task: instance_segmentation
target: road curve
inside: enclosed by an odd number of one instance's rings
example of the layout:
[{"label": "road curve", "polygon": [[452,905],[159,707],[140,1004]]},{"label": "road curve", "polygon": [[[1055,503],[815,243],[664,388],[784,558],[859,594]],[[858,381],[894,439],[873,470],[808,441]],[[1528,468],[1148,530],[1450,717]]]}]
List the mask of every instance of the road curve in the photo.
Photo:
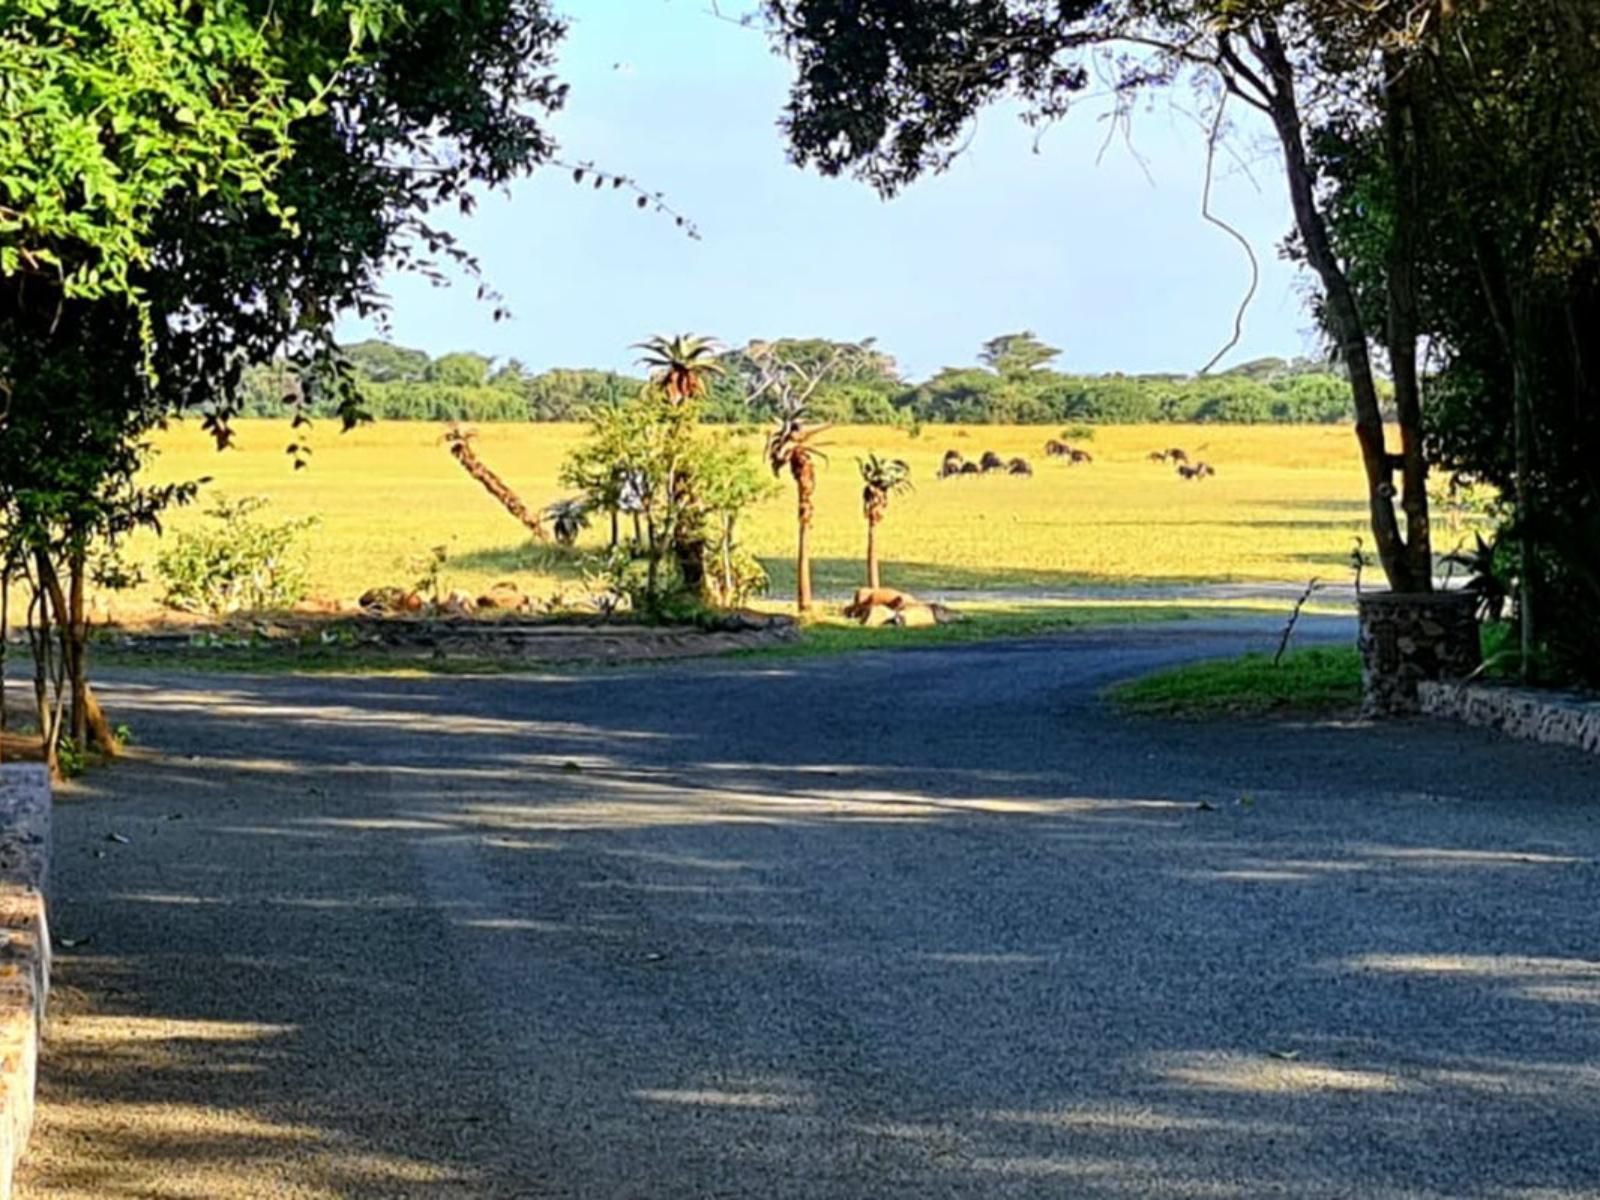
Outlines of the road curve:
[{"label": "road curve", "polygon": [[[1105,682],[1152,666],[1271,641],[1267,624],[1224,622],[1098,631],[1043,640],[830,659],[687,664],[518,678],[330,679],[124,675],[107,695],[146,747],[135,761],[92,777],[59,807],[56,869],[60,1015],[43,1069],[41,1125],[19,1194],[29,1200],[75,1197],[598,1197],[1574,1197],[1600,1195],[1600,936],[1600,774],[1593,760],[1448,726],[1349,722],[1176,725],[1117,717],[1098,697]],[[1312,621],[1309,636],[1349,636],[1343,624]]]}]

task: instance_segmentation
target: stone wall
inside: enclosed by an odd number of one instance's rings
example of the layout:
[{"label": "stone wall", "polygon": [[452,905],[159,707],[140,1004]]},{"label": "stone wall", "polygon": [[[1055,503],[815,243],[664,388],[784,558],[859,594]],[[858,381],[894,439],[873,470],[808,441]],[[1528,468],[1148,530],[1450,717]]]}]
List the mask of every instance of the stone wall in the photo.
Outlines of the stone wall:
[{"label": "stone wall", "polygon": [[35,1082],[49,986],[50,946],[44,891],[47,879],[50,845],[50,788],[42,766],[0,766],[0,1200],[10,1200],[14,1168],[26,1146],[33,1121]]},{"label": "stone wall", "polygon": [[1357,600],[1360,623],[1358,642],[1362,660],[1363,710],[1367,716],[1408,715],[1420,711],[1419,684],[1429,681],[1467,678],[1482,663],[1475,597],[1458,591],[1421,594],[1365,593]]},{"label": "stone wall", "polygon": [[1447,682],[1419,683],[1418,692],[1422,712],[1431,716],[1462,721],[1469,724],[1497,729],[1519,738],[1578,749],[1600,755],[1600,699],[1493,685],[1465,685]]}]

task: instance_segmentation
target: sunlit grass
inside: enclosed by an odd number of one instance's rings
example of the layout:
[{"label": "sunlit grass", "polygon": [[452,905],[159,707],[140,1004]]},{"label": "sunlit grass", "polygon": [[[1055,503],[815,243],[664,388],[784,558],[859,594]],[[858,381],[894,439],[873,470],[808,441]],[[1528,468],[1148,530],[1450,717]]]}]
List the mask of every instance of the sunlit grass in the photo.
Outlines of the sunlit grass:
[{"label": "sunlit grass", "polygon": [[1121,684],[1110,690],[1114,700],[1126,710],[1154,715],[1187,716],[1257,715],[1277,711],[1329,711],[1355,708],[1361,700],[1361,663],[1355,647],[1318,647],[1287,653],[1277,665],[1269,655],[1249,654],[1239,658],[1190,664]]},{"label": "sunlit grass", "polygon": [[[864,532],[854,458],[872,451],[905,458],[912,465],[917,490],[895,501],[882,532],[886,583],[915,591],[1059,589],[1076,586],[1342,577],[1352,543],[1365,530],[1365,494],[1357,450],[1348,431],[1338,427],[1099,427],[1083,445],[1096,457],[1092,466],[1068,468],[1042,455],[1053,427],[928,427],[920,437],[889,427],[851,427],[829,434],[830,465],[821,472],[814,546],[817,586],[826,593],[844,593],[861,582]],[[419,574],[412,562],[438,544],[449,548],[446,584],[472,592],[509,577],[540,598],[574,586],[581,556],[532,546],[519,528],[448,456],[436,424],[384,423],[341,435],[327,422],[314,430],[312,466],[296,473],[284,451],[290,433],[282,422],[240,421],[236,449],[219,454],[197,426],[178,427],[162,436],[153,476],[166,481],[210,476],[209,493],[268,496],[278,517],[317,514],[321,523],[310,536],[312,593],[349,602],[370,586],[409,583]],[[562,460],[585,432],[579,425],[488,425],[480,428],[479,452],[531,504],[544,505],[566,493],[557,480]],[[768,563],[778,599],[793,587],[794,499],[786,479],[783,491],[750,514],[740,527],[746,543]],[[934,470],[951,447],[974,459],[988,449],[1033,461],[1033,479],[998,476],[938,481]],[[1218,475],[1201,483],[1184,483],[1167,467],[1146,461],[1149,450],[1177,445],[1216,465]],[[148,610],[158,591],[151,584],[108,602],[114,614]],[[158,546],[154,535],[140,534],[130,545],[131,556],[148,570]],[[198,519],[202,505],[170,515],[169,529],[183,529]],[[597,524],[579,547],[599,547],[606,533]]]}]

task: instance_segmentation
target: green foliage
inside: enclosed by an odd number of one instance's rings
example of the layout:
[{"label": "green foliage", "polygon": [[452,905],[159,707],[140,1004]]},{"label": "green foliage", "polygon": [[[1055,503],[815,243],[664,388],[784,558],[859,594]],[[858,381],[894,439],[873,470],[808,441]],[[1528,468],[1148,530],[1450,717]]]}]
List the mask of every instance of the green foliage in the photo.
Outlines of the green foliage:
[{"label": "green foliage", "polygon": [[213,615],[281,609],[305,597],[306,563],[302,535],[317,523],[314,517],[275,523],[257,519],[268,503],[264,498],[248,497],[233,501],[219,497],[208,511],[213,523],[208,527],[176,534],[157,557],[155,569],[165,588],[163,602],[179,610]]},{"label": "green foliage", "polygon": [[[1335,423],[1350,419],[1349,382],[1306,360],[1262,359],[1221,374],[1195,378],[1167,375],[1065,375],[1036,361],[1043,348],[1024,342],[1003,373],[977,367],[946,368],[920,385],[903,382],[891,357],[875,349],[813,339],[767,343],[808,370],[820,369],[837,350],[853,350],[814,390],[806,405],[814,421],[824,424],[878,424],[920,428],[922,423],[1013,424],[1194,422],[1199,423]],[[491,422],[586,420],[599,406],[618,403],[637,393],[644,381],[598,369],[555,369],[531,376],[514,361],[492,371],[489,360],[479,355],[449,355],[434,362],[422,351],[367,341],[342,350],[362,412],[376,419]],[[707,421],[740,424],[751,419],[747,396],[758,384],[758,369],[748,348],[721,354],[721,373],[703,377],[702,416]],[[244,411],[253,416],[281,412],[285,397],[311,391],[303,406],[310,415],[335,415],[338,395],[325,389],[306,389],[279,363],[246,371]],[[983,356],[999,353],[1025,335],[1007,335],[985,344]],[[1025,370],[1016,364],[1032,355],[1035,365]]]}]

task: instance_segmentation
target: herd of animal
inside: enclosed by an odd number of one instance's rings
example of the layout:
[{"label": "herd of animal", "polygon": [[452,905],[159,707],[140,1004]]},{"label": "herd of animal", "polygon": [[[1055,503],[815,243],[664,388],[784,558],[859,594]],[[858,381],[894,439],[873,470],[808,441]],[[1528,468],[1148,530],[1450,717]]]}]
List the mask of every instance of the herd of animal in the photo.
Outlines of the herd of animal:
[{"label": "herd of animal", "polygon": [[[958,450],[950,449],[945,454],[937,474],[939,479],[996,473],[1032,477],[1032,465],[1023,457],[1004,458],[993,450],[985,451],[977,462],[966,459]],[[1147,457],[1151,462],[1174,465],[1177,473],[1183,480],[1198,481],[1216,475],[1215,468],[1203,461],[1193,461],[1181,447],[1151,452]],[[1069,466],[1093,464],[1094,459],[1088,452],[1056,439],[1045,442],[1044,452],[1047,457],[1060,460]]]}]

